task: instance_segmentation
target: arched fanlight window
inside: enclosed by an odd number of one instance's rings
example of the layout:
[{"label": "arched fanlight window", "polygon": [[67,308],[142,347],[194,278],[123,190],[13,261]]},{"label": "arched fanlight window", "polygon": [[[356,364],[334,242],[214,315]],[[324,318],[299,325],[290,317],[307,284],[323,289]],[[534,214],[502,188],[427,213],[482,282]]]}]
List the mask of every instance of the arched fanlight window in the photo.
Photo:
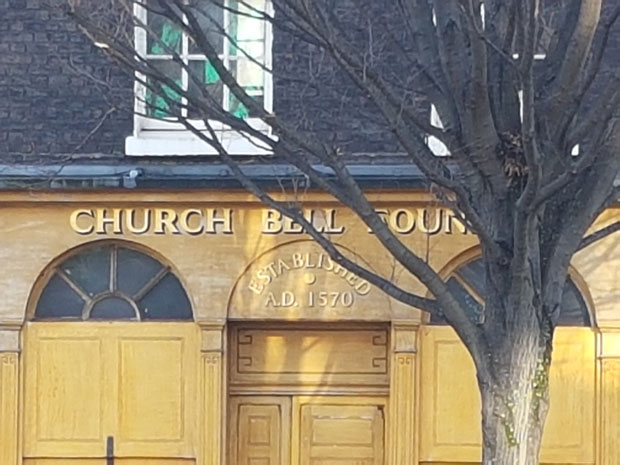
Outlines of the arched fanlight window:
[{"label": "arched fanlight window", "polygon": [[[477,322],[481,322],[483,318],[485,286],[485,274],[484,265],[481,259],[476,259],[459,267],[448,277],[447,284],[450,289],[464,306],[472,319]],[[565,284],[558,325],[563,326],[591,326],[592,322],[584,299],[574,282],[569,277]],[[440,318],[433,316],[430,323],[441,324],[446,323]]]},{"label": "arched fanlight window", "polygon": [[151,257],[141,252],[115,244],[108,244],[91,247],[70,257],[55,267],[39,298],[35,312],[35,319],[92,320],[192,320],[192,312],[189,300],[180,282],[170,269]]}]

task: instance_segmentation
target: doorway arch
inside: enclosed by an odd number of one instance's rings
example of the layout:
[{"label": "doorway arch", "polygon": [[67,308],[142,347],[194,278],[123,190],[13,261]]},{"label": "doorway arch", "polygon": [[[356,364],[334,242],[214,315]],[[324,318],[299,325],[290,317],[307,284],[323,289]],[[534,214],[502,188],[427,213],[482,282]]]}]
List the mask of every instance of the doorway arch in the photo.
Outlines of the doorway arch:
[{"label": "doorway arch", "polygon": [[194,322],[191,301],[174,268],[162,258],[142,247],[126,241],[97,241],[77,247],[63,254],[46,267],[35,284],[28,307],[29,319],[24,330],[23,465],[60,465],[72,460],[91,460],[112,456],[118,465],[140,458],[145,465],[157,465],[170,462],[191,465],[195,464],[198,436],[196,428],[198,418],[199,328]]},{"label": "doorway arch", "polygon": [[[460,254],[446,265],[439,273],[453,293],[463,305],[471,319],[479,324],[484,317],[484,300],[485,272],[479,247],[475,247]],[[591,300],[583,279],[574,268],[570,266],[564,289],[558,322],[558,326],[581,327],[596,327],[596,320]],[[430,324],[446,324],[440,317],[434,316],[428,318]]]}]

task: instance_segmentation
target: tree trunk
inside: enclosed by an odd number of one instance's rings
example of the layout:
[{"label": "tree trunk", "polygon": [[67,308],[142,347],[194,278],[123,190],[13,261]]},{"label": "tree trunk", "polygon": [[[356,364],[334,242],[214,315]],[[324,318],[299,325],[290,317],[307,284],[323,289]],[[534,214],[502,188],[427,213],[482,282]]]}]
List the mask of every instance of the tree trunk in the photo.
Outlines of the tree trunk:
[{"label": "tree trunk", "polygon": [[544,424],[548,408],[548,380],[551,351],[551,336],[547,336],[539,329],[527,331],[522,329],[520,337],[508,338],[512,343],[506,344],[493,365],[494,381],[479,379],[482,402],[483,465],[537,465],[539,461],[539,454]]}]

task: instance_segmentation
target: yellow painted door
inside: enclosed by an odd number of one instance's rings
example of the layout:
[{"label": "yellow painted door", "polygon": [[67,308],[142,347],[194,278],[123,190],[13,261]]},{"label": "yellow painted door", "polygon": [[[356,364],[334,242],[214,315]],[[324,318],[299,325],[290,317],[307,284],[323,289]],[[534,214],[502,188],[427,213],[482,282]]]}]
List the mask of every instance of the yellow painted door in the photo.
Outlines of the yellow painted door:
[{"label": "yellow painted door", "polygon": [[295,397],[293,404],[292,445],[292,465],[383,465],[385,460],[384,442],[385,438],[385,404],[384,399],[355,397],[323,397]]},{"label": "yellow painted door", "polygon": [[[107,465],[106,458],[34,458],[24,459],[24,465]],[[114,461],[114,465],[195,465],[195,459],[174,459],[167,458],[163,459],[143,458],[116,458]]]},{"label": "yellow painted door", "polygon": [[25,457],[75,457],[84,458],[105,457],[106,439],[113,429],[111,413],[113,408],[110,388],[106,387],[108,375],[113,370],[114,362],[110,356],[111,345],[107,343],[104,328],[98,325],[82,325],[59,323],[44,324],[30,324],[27,329],[24,358],[25,366],[24,381],[25,385],[24,452]]},{"label": "yellow painted door", "polygon": [[[421,331],[420,436],[420,462],[456,463],[479,462],[481,449],[480,402],[473,363],[465,348],[451,328],[442,326],[429,326]],[[541,451],[541,463],[595,463],[596,363],[596,333],[589,328],[561,327],[555,331],[553,359],[550,371],[550,408],[546,422]]]},{"label": "yellow painted door", "polygon": [[194,325],[178,323],[137,323],[132,325],[120,325],[112,331],[113,357],[116,361],[114,376],[109,381],[113,392],[115,451],[116,457],[193,457],[197,425],[197,382],[199,346],[197,329]]},{"label": "yellow painted door", "polygon": [[385,416],[385,399],[365,397],[315,396],[236,396],[229,399],[228,431],[229,465],[384,465]]},{"label": "yellow painted door", "polygon": [[290,417],[291,403],[289,397],[279,396],[270,397],[264,396],[241,396],[229,398],[229,456],[231,465],[290,465]]},{"label": "yellow painted door", "polygon": [[28,326],[25,345],[24,454],[28,465],[47,465],[43,458],[77,459],[65,462],[72,465],[98,465],[98,459],[106,457],[106,441],[111,435],[114,439],[116,463],[131,465],[177,465],[195,457],[197,421],[198,330],[194,325],[182,323],[35,323]]}]

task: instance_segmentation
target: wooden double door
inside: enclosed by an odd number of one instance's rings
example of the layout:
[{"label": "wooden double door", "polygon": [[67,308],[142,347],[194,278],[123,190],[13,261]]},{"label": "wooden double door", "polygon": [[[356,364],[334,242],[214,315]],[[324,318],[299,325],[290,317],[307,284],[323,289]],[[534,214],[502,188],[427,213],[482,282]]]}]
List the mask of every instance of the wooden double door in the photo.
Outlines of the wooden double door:
[{"label": "wooden double door", "polygon": [[117,465],[191,465],[195,463],[198,422],[197,381],[199,348],[197,327],[190,323],[32,323],[27,327],[24,362],[24,465],[104,465],[110,463]]},{"label": "wooden double door", "polygon": [[231,396],[229,400],[228,429],[229,465],[385,465],[385,398],[352,396],[324,396]]}]

